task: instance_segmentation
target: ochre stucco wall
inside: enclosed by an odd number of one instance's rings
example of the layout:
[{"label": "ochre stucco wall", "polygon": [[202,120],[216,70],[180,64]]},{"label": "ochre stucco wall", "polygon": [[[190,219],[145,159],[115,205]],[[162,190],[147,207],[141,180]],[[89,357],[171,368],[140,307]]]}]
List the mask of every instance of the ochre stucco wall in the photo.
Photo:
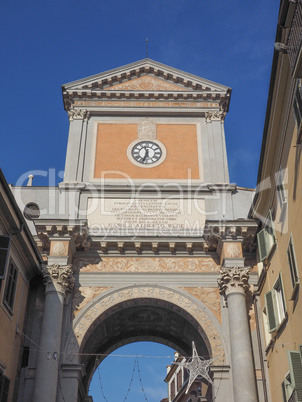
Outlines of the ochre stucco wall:
[{"label": "ochre stucco wall", "polygon": [[[122,124],[98,123],[95,155],[94,178],[101,178],[101,172],[112,171],[122,172],[120,173],[106,173],[105,178],[122,179],[124,174],[134,179],[187,179],[189,175],[193,179],[199,179],[199,169],[197,143],[197,132],[195,124],[157,124],[157,140],[163,143],[167,151],[167,156],[163,163],[158,166],[150,168],[140,167],[133,164],[127,157],[127,150],[129,145],[134,141],[138,139],[137,134],[137,124]],[[191,172],[188,173],[189,168]]]}]

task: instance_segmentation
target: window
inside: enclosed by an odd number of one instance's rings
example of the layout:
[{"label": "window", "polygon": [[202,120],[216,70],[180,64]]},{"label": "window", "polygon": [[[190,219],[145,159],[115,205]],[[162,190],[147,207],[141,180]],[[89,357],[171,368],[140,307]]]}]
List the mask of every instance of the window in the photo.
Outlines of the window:
[{"label": "window", "polygon": [[281,325],[282,325],[286,318],[286,307],[283,287],[281,273],[279,276],[273,287],[273,289],[265,294],[266,314],[268,318],[268,324],[269,334],[279,329]]},{"label": "window", "polygon": [[173,379],[172,383],[171,381],[170,390],[170,395],[172,401],[175,397],[175,379]]},{"label": "window", "polygon": [[293,241],[293,239],[291,235],[287,250],[288,264],[289,264],[291,279],[293,290],[292,299],[294,298],[296,291],[298,288],[300,282],[299,277],[297,265]]},{"label": "window", "polygon": [[296,91],[294,96],[293,107],[294,114],[297,126],[297,144],[301,143],[302,137],[302,93],[301,82],[299,79]]},{"label": "window", "polygon": [[10,242],[10,237],[6,236],[0,236],[0,279],[3,279],[5,275],[6,268],[8,259],[8,255]]},{"label": "window", "polygon": [[289,373],[281,384],[282,390],[283,402],[302,402],[302,367],[300,353],[296,351],[287,351],[289,364]]},{"label": "window", "polygon": [[13,309],[14,300],[16,287],[17,283],[17,276],[18,272],[16,267],[12,261],[11,261],[9,265],[4,294],[4,298],[3,300],[6,306],[12,311]]},{"label": "window", "polygon": [[273,224],[273,219],[271,211],[270,210],[268,218],[266,220],[264,228],[257,234],[258,249],[259,253],[259,257],[260,261],[263,261],[268,258],[275,244],[275,236]]},{"label": "window", "polygon": [[187,369],[184,369],[184,383],[188,380],[189,376],[189,373]]},{"label": "window", "polygon": [[272,339],[272,335],[269,331],[269,326],[267,313],[266,308],[265,306],[262,313],[263,317],[264,331],[265,343],[265,344],[267,348],[269,347]]},{"label": "window", "polygon": [[0,375],[0,402],[7,402],[8,398],[10,381],[2,372]]},{"label": "window", "polygon": [[177,391],[179,391],[182,386],[182,372],[180,368],[177,374]]},{"label": "window", "polygon": [[290,399],[292,395],[293,391],[293,387],[292,387],[290,374],[288,374],[282,384],[281,383],[283,401],[286,402],[288,402]]},{"label": "window", "polygon": [[287,170],[283,169],[275,174],[276,186],[277,195],[281,210],[282,210],[287,203],[287,197],[284,185],[284,178],[286,171]]},{"label": "window", "polygon": [[276,187],[279,203],[281,208],[283,208],[286,203],[287,203],[287,199],[285,190],[283,181],[279,181],[281,182],[277,183],[277,187]]}]

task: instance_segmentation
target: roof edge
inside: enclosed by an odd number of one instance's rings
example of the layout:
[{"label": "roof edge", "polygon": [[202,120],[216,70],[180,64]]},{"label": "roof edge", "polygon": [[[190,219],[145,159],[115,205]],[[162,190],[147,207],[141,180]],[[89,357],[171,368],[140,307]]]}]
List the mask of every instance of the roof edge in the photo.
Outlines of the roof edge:
[{"label": "roof edge", "polygon": [[222,89],[227,92],[227,91],[231,91],[231,87],[221,84],[215,82],[193,74],[184,71],[153,60],[149,58],[146,58],[112,69],[93,75],[77,80],[66,83],[62,85],[62,88],[68,89],[68,88],[81,83],[85,81],[92,81],[99,78],[103,76],[104,78],[108,75],[111,75],[122,70],[128,70],[132,68],[138,68],[144,65],[149,64],[152,66],[162,69],[170,71],[177,75],[192,78],[190,79],[198,81],[202,80],[205,84],[206,83],[210,86],[218,87]]}]

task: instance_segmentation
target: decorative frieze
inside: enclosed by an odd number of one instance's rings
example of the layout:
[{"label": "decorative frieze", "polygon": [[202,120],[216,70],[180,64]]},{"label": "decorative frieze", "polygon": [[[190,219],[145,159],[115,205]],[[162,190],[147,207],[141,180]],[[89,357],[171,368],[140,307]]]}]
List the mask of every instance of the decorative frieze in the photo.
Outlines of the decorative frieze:
[{"label": "decorative frieze", "polygon": [[[138,258],[132,257],[128,258],[108,257],[102,257],[102,259],[91,259],[79,258],[75,260],[73,266],[75,271],[88,272],[219,272],[219,267],[216,261],[211,258]],[[156,243],[154,243],[154,247],[156,247]]]},{"label": "decorative frieze", "polygon": [[65,296],[70,292],[71,292],[74,287],[74,282],[75,282],[71,265],[65,266],[61,266],[58,264],[54,264],[51,266],[42,266],[42,271],[44,283],[46,287],[45,293],[52,292],[57,292],[61,293]]},{"label": "decorative frieze", "polygon": [[[207,102],[197,101],[193,102],[187,99],[187,97],[179,98],[179,101],[173,101],[166,98],[164,102],[160,100],[164,97],[165,93],[152,94],[153,97],[149,96],[150,101],[144,100],[134,100],[143,98],[143,96],[140,97],[138,93],[136,98],[134,92],[130,97],[135,99],[123,100],[116,100],[116,97],[112,100],[84,100],[74,101],[74,106],[99,107],[160,107],[165,108],[169,107],[178,108],[198,108],[219,107],[219,103],[215,102]],[[152,100],[154,97],[154,101]]]},{"label": "decorative frieze", "polygon": [[145,76],[133,79],[113,86],[106,89],[111,90],[125,90],[130,91],[128,90],[143,91],[185,91],[189,90],[178,85],[173,84],[169,82],[158,79],[151,76],[145,75]]},{"label": "decorative frieze", "polygon": [[105,291],[110,289],[110,287],[100,287],[94,286],[92,287],[83,287],[75,288],[73,299],[73,312],[75,316],[79,313],[78,312],[82,310],[90,301],[101,293]]},{"label": "decorative frieze", "polygon": [[220,270],[220,276],[217,281],[218,283],[220,294],[226,297],[233,293],[240,293],[245,294],[249,286],[248,282],[249,278],[249,274],[250,268],[239,268],[236,266],[232,268],[228,268],[222,267]]},{"label": "decorative frieze", "polygon": [[212,310],[218,320],[221,321],[221,310],[219,293],[217,288],[205,287],[184,287],[180,289],[182,289],[195,297],[203,302],[209,308]]}]

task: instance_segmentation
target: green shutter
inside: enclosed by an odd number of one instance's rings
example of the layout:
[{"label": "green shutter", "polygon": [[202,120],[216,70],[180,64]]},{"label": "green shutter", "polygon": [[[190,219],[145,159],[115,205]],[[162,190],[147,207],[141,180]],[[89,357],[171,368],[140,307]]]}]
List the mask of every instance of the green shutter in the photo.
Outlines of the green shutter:
[{"label": "green shutter", "polygon": [[300,353],[296,351],[287,351],[288,355],[289,365],[290,371],[291,383],[294,387],[295,391],[296,402],[302,402],[302,368],[300,356]]},{"label": "green shutter", "polygon": [[269,255],[273,247],[274,243],[274,236],[268,232],[269,231],[265,228],[264,228],[257,234],[257,238],[259,254],[260,261],[262,261],[269,257]]},{"label": "green shutter", "polygon": [[285,402],[289,402],[294,390],[294,388],[288,379],[286,378],[282,383],[281,385],[282,389],[282,393],[283,401]]},{"label": "green shutter", "polygon": [[284,287],[283,283],[283,279],[281,273],[279,274],[279,278],[281,286],[281,290],[283,303],[285,316],[286,316],[287,310],[286,302],[285,297]]},{"label": "green shutter", "polygon": [[270,333],[276,330],[278,325],[276,318],[274,304],[274,290],[272,290],[265,294],[266,313],[268,318],[269,331]]},{"label": "green shutter", "polygon": [[299,282],[299,277],[298,273],[297,264],[295,253],[293,239],[291,235],[287,250],[288,263],[289,265],[292,283],[293,289]]},{"label": "green shutter", "polygon": [[286,393],[286,385],[284,380],[281,384],[282,392],[283,402],[288,402],[287,396]]}]

